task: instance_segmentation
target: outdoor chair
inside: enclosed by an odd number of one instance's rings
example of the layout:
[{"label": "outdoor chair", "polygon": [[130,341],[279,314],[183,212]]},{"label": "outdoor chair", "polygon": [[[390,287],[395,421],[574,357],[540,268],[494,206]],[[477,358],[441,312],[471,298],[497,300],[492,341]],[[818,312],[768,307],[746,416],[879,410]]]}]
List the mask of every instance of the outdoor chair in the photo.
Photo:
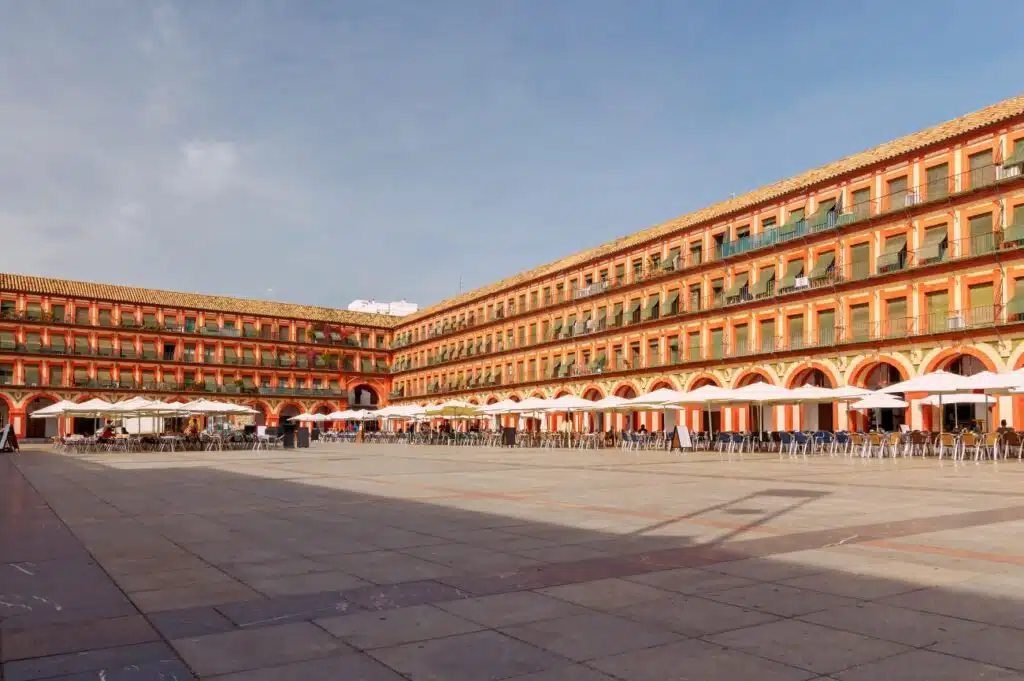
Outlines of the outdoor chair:
[{"label": "outdoor chair", "polygon": [[947,451],[954,460],[957,458],[958,442],[956,438],[952,433],[945,432],[939,434],[936,440],[935,448],[938,453],[938,458],[941,460]]},{"label": "outdoor chair", "polygon": [[963,460],[969,451],[974,457],[977,461],[980,453],[980,445],[981,441],[977,434],[969,431],[964,433],[960,436],[959,459]]},{"label": "outdoor chair", "polygon": [[1024,450],[1024,440],[1019,433],[1012,431],[1004,434],[1002,446],[1004,453],[1004,458],[1009,458],[1015,451],[1019,462],[1021,461],[1022,450]]},{"label": "outdoor chair", "polygon": [[847,453],[850,447],[850,434],[845,431],[840,431],[835,434],[830,449],[830,456],[836,456],[838,452]]}]

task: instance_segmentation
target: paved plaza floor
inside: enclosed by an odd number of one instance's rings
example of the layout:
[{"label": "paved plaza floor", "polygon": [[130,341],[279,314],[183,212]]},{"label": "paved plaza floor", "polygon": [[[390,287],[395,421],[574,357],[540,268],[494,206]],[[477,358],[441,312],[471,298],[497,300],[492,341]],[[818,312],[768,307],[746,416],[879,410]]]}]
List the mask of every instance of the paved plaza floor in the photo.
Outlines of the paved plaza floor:
[{"label": "paved plaza floor", "polygon": [[915,459],[788,458],[652,452],[523,450],[338,444],[297,451],[65,455],[39,450],[0,458],[0,652],[4,681],[52,680],[385,681],[798,681],[809,678],[849,681],[1024,681],[1024,463],[981,464]]}]

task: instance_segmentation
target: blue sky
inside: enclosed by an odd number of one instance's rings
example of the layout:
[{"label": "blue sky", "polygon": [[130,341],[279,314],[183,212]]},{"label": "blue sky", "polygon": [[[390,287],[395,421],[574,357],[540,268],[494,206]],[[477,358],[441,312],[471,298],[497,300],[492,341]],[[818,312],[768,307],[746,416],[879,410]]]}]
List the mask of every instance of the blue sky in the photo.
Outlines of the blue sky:
[{"label": "blue sky", "polygon": [[353,298],[406,299],[425,304],[507,276],[1019,93],[1024,3],[902,2],[681,2],[586,0],[314,1],[0,0],[0,270],[125,284],[343,306]]}]

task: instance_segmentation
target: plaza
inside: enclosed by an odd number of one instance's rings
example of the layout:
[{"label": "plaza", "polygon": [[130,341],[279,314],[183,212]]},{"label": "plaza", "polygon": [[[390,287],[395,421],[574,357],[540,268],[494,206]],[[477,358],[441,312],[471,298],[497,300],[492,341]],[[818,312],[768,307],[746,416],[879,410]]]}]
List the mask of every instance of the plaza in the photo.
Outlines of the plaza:
[{"label": "plaza", "polygon": [[336,443],[303,450],[63,455],[32,445],[0,460],[4,509],[1,649],[4,679],[200,679],[269,681],[282,679],[596,681],[871,679],[1024,679],[1021,533],[1024,529],[1024,467],[1015,460],[978,464],[921,458],[799,457],[608,450],[547,450]]}]

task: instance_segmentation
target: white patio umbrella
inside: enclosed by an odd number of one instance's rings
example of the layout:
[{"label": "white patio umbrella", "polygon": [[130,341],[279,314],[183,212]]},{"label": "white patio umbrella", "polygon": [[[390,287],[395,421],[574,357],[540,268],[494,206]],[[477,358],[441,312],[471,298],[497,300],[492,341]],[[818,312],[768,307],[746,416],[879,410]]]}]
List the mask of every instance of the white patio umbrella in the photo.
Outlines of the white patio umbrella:
[{"label": "white patio umbrella", "polygon": [[543,408],[543,411],[553,412],[570,411],[578,411],[583,410],[591,406],[593,402],[582,398],[571,395],[566,395],[550,400],[546,400],[547,406]]},{"label": "white patio umbrella", "polygon": [[519,403],[509,399],[506,399],[498,402],[480,407],[480,411],[488,415],[494,415],[510,413],[510,410],[516,408]]},{"label": "white patio umbrella", "polygon": [[109,413],[113,406],[113,404],[98,398],[94,398],[82,403],[76,404],[64,409],[64,413],[71,415],[77,415],[81,416],[90,415],[96,416]]},{"label": "white patio umbrella", "polygon": [[653,410],[657,410],[672,406],[677,400],[686,396],[683,392],[668,388],[661,388],[651,392],[629,399],[627,404],[640,410],[648,409]]},{"label": "white patio umbrella", "polygon": [[51,405],[38,409],[30,415],[30,418],[55,418],[63,415],[68,408],[78,406],[73,402],[65,400],[61,400]]},{"label": "white patio umbrella", "polygon": [[989,394],[1011,394],[1015,389],[1024,388],[1024,371],[998,373],[987,371],[983,371],[969,377],[972,385],[972,390],[982,390]]},{"label": "white patio umbrella", "polygon": [[731,396],[732,390],[712,385],[706,385],[691,391],[684,393],[683,397],[672,403],[674,404],[688,406],[707,406],[709,433],[713,436],[713,429],[711,425],[711,407],[715,404],[720,404]]},{"label": "white patio umbrella", "polygon": [[628,399],[613,395],[610,395],[599,400],[591,402],[588,406],[582,408],[581,410],[594,411],[628,411],[630,408],[630,400]]},{"label": "white patio umbrella", "polygon": [[797,402],[792,390],[762,382],[757,382],[732,390],[730,395],[722,401],[726,403],[757,405],[760,415],[759,426],[763,427],[764,404],[791,404]]},{"label": "white patio umbrella", "polygon": [[472,405],[466,402],[457,400],[450,400],[437,405],[430,406],[425,409],[425,415],[432,417],[445,417],[476,416],[481,414],[480,409],[476,405]]},{"label": "white patio umbrella", "polygon": [[851,404],[851,408],[859,410],[878,409],[899,409],[908,407],[908,403],[885,393],[876,393]]},{"label": "white patio umbrella", "polygon": [[509,409],[509,413],[528,413],[544,411],[548,409],[553,404],[554,400],[550,400],[543,398],[533,397],[529,397],[515,404],[515,406]]},{"label": "white patio umbrella", "polygon": [[940,406],[944,404],[994,404],[997,399],[989,395],[969,393],[962,393],[960,394],[933,395],[922,400],[920,404],[931,406]]},{"label": "white patio umbrella", "polygon": [[306,423],[314,421],[313,415],[309,413],[302,413],[287,420],[301,423]]},{"label": "white patio umbrella", "polygon": [[838,401],[834,389],[810,385],[804,385],[791,390],[791,396],[796,402],[805,403],[826,403]]},{"label": "white patio umbrella", "polygon": [[[940,408],[945,402],[941,397],[942,395],[960,392],[967,392],[973,389],[971,378],[940,370],[920,375],[904,381],[881,388],[880,392],[888,394],[895,393],[906,393],[921,392],[940,396],[939,403]],[[943,420],[940,415],[940,433],[944,427]]]}]

